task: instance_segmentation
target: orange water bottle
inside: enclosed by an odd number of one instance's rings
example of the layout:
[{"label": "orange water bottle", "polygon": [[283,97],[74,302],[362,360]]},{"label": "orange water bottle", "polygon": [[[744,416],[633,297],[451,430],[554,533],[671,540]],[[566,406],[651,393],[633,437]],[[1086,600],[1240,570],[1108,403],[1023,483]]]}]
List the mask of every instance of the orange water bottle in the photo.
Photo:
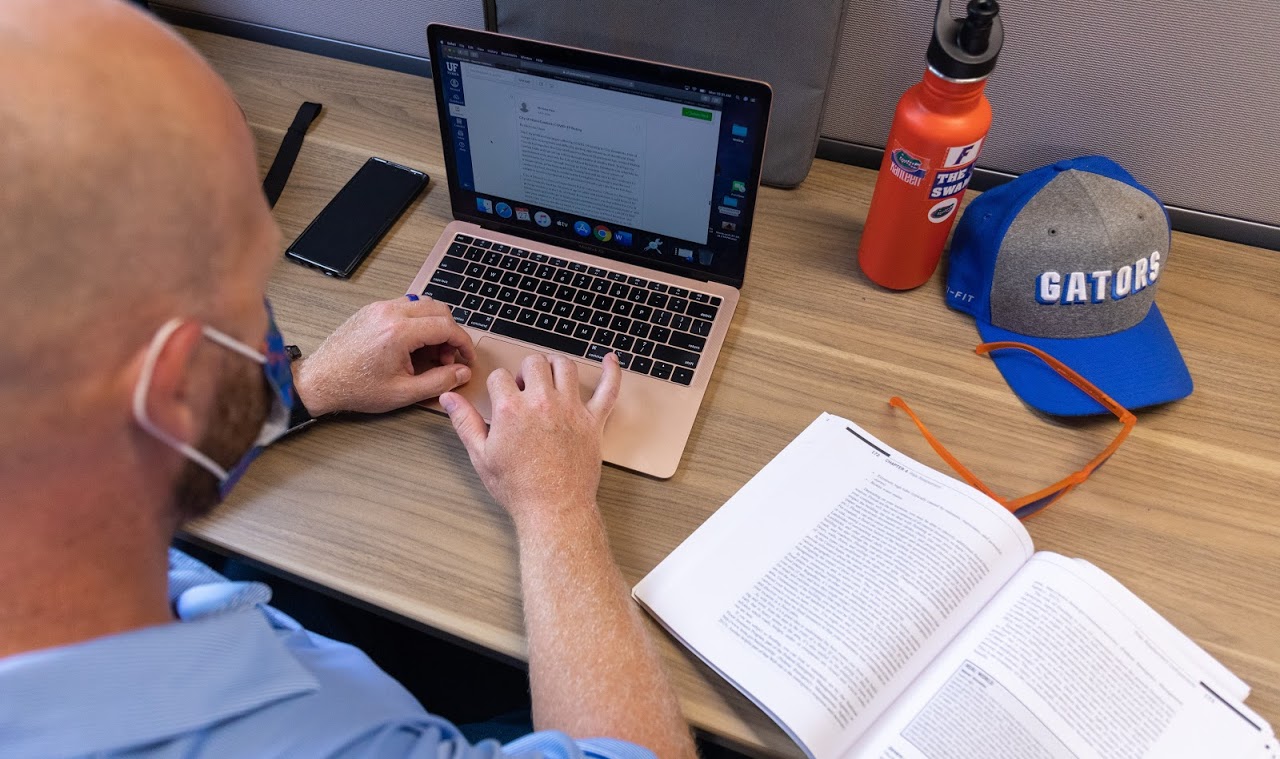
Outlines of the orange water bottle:
[{"label": "orange water bottle", "polygon": [[910,88],[899,101],[858,250],[859,266],[872,281],[889,289],[906,290],[926,283],[935,269],[991,123],[991,107],[983,91],[986,78],[994,68],[1004,38],[997,0],[970,0],[964,19],[954,19],[943,13],[943,1],[939,0],[934,32],[927,54],[928,68],[922,81]]}]

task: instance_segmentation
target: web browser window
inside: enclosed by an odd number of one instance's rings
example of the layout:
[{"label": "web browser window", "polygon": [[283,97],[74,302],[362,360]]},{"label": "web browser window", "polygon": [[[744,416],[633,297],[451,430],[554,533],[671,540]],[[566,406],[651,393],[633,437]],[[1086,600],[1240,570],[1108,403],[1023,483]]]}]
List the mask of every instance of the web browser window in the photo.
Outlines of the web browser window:
[{"label": "web browser window", "polygon": [[461,68],[467,103],[454,111],[468,121],[473,188],[477,193],[516,199],[535,205],[631,228],[642,229],[702,243],[707,240],[721,111],[571,83],[502,69],[462,63]]}]

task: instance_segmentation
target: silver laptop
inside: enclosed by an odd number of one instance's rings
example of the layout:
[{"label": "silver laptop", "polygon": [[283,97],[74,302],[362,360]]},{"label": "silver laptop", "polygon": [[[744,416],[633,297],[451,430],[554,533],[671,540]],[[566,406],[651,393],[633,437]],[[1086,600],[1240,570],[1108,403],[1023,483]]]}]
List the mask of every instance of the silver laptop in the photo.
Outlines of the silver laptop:
[{"label": "silver laptop", "polygon": [[490,405],[484,380],[495,367],[517,371],[525,355],[559,351],[578,362],[584,398],[595,388],[605,354],[617,352],[624,370],[619,401],[605,429],[603,457],[612,464],[665,479],[676,471],[735,309],[744,274],[771,102],[769,85],[759,82],[433,23],[428,36],[454,223],[449,224],[408,290],[447,303],[476,342],[478,357],[471,383],[460,389],[489,420]]}]

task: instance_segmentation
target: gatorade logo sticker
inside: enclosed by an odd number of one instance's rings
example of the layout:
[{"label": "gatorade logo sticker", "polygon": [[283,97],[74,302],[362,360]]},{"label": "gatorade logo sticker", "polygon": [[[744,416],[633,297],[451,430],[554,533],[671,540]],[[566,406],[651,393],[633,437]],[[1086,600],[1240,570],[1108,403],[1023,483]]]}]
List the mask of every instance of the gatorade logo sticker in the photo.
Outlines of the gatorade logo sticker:
[{"label": "gatorade logo sticker", "polygon": [[903,181],[912,186],[921,186],[928,172],[928,165],[923,159],[913,155],[902,148],[896,148],[890,155],[889,167],[892,174]]},{"label": "gatorade logo sticker", "polygon": [[980,151],[984,139],[980,139],[970,144],[948,148],[946,158],[942,168],[956,168],[967,165],[975,161]]},{"label": "gatorade logo sticker", "polygon": [[951,217],[959,204],[959,198],[948,198],[933,205],[930,209],[928,214],[928,218],[931,223],[941,223]]},{"label": "gatorade logo sticker", "polygon": [[972,166],[952,171],[940,171],[934,178],[929,197],[934,199],[950,197],[961,193],[965,190],[971,179],[973,170]]}]

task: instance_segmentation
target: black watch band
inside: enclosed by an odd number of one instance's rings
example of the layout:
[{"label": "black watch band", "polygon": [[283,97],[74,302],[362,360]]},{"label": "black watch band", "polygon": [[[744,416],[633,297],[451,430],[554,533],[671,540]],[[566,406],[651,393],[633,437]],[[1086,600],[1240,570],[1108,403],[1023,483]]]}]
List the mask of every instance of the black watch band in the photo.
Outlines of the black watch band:
[{"label": "black watch band", "polygon": [[309,127],[322,109],[322,104],[305,101],[299,108],[291,125],[286,132],[271,166],[263,183],[263,191],[270,207],[274,207],[287,182]]},{"label": "black watch band", "polygon": [[316,420],[311,414],[294,388],[292,392],[292,405],[288,427],[288,431],[291,432]]},{"label": "black watch band", "polygon": [[[295,383],[291,387],[291,411],[286,435],[317,420],[306,407],[297,391]],[[298,346],[290,344],[285,346],[285,351],[291,363],[295,362],[301,358],[302,354]]]}]

